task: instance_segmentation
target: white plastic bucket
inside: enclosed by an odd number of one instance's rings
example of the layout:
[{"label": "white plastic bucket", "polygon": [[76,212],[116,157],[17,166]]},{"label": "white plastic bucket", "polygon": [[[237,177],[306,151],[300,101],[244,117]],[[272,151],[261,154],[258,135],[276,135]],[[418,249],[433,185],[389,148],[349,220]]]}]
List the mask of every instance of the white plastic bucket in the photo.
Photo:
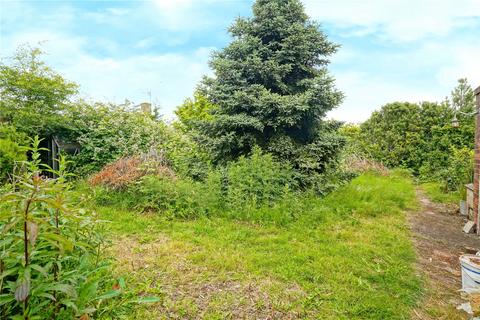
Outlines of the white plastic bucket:
[{"label": "white plastic bucket", "polygon": [[462,275],[462,289],[480,289],[480,256],[473,255],[469,254],[464,255],[460,256],[460,260]]}]

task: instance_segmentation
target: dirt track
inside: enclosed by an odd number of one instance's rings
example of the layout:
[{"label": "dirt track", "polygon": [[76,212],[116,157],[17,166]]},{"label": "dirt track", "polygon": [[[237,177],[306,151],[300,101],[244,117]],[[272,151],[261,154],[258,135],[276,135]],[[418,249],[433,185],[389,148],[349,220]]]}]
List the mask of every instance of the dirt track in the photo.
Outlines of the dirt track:
[{"label": "dirt track", "polygon": [[472,234],[467,235],[461,230],[466,220],[458,215],[456,208],[431,202],[420,189],[416,191],[421,204],[421,211],[410,214],[409,221],[413,235],[418,258],[418,267],[420,275],[426,282],[427,291],[421,305],[414,312],[412,319],[468,319],[465,313],[456,310],[456,306],[462,302],[458,291],[461,287],[461,275],[458,257],[472,249],[480,250],[480,237]]}]

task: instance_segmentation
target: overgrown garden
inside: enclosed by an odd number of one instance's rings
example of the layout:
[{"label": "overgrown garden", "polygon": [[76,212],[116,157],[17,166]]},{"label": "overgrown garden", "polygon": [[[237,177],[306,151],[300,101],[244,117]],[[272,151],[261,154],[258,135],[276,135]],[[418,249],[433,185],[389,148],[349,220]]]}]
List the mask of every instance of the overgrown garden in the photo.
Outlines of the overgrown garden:
[{"label": "overgrown garden", "polygon": [[[421,292],[421,281],[415,277],[412,265],[415,257],[405,224],[405,211],[415,209],[415,196],[411,175],[424,182],[441,183],[444,191],[457,191],[470,180],[473,143],[473,118],[459,115],[474,111],[473,93],[466,80],[461,80],[447,102],[414,104],[396,101],[383,107],[360,126],[326,119],[326,114],[341,104],[344,94],[337,89],[327,67],[339,46],[330,42],[318,23],[308,18],[299,0],[256,0],[251,18],[239,18],[230,26],[231,44],[213,54],[210,63],[214,75],[203,78],[193,96],[176,109],[177,121],[168,124],[156,112],[144,112],[128,101],[119,105],[79,100],[77,86],[43,63],[41,48],[20,47],[15,57],[0,65],[0,319],[99,319],[173,316],[223,318],[262,316],[337,319],[406,319]],[[214,285],[235,284],[230,297],[211,292],[208,307],[188,296],[190,289],[183,278]],[[163,254],[163,259],[138,257],[138,252],[131,253],[143,263],[141,269],[123,259],[127,243],[142,252],[144,243],[152,244],[148,255]],[[54,139],[66,146],[57,160],[58,170],[46,165],[48,141]],[[241,299],[247,285],[255,287],[254,305]],[[187,295],[172,293],[164,284],[187,287]],[[170,255],[175,255],[191,268],[177,268]],[[450,122],[457,113],[462,126],[453,128]]]}]

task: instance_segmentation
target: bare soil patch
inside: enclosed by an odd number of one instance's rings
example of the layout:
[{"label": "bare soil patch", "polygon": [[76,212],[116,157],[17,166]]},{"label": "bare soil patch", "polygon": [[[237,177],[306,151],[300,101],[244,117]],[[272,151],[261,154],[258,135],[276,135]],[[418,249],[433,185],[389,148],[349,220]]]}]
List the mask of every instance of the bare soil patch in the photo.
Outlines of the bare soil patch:
[{"label": "bare soil patch", "polygon": [[418,269],[421,277],[425,280],[427,291],[419,307],[413,311],[412,319],[468,319],[466,314],[457,310],[456,307],[462,302],[458,291],[461,287],[461,273],[459,261],[459,256],[473,249],[480,250],[480,238],[476,235],[463,233],[462,228],[466,220],[459,215],[455,207],[442,204],[434,203],[428,199],[422,190],[418,189],[417,194],[422,208],[417,212],[410,214],[409,221],[413,235],[418,258]]}]

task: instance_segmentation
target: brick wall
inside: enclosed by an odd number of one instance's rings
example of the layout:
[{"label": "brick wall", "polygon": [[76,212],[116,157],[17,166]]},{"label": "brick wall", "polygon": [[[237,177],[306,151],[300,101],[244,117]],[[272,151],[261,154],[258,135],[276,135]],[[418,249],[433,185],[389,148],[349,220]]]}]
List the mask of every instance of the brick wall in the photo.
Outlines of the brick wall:
[{"label": "brick wall", "polygon": [[[480,112],[475,117],[476,126],[475,133],[475,142],[474,165],[474,205],[474,222],[477,226],[477,234],[480,234],[480,227],[478,226],[479,204],[479,195],[480,183],[479,179],[480,169]],[[477,111],[480,111],[480,86],[475,91],[476,97],[476,101]]]}]

